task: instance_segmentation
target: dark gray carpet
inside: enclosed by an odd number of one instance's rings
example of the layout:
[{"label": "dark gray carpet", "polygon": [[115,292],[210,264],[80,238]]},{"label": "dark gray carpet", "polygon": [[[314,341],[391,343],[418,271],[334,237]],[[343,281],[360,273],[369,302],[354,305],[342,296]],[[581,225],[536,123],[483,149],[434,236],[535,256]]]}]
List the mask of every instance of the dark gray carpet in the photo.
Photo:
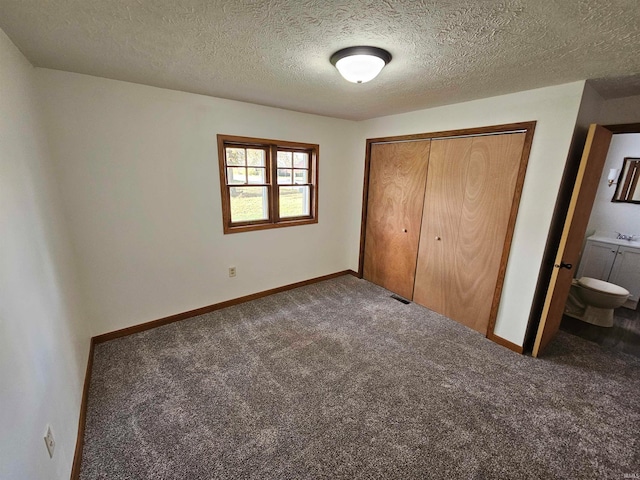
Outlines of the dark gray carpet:
[{"label": "dark gray carpet", "polygon": [[640,474],[640,358],[601,349],[598,345],[560,331],[543,360],[517,355],[454,322],[414,304],[406,305],[390,298],[386,290],[349,275],[97,345],[89,399],[81,479],[343,478],[600,479]]}]

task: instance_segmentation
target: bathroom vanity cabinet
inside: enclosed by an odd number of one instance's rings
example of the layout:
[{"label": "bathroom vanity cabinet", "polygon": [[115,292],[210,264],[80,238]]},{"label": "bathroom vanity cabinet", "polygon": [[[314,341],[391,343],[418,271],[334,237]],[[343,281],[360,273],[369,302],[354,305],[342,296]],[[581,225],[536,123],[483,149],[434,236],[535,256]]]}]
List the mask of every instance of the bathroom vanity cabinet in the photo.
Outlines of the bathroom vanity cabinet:
[{"label": "bathroom vanity cabinet", "polygon": [[603,280],[621,286],[629,291],[631,295],[624,306],[636,310],[640,296],[640,243],[597,236],[588,238],[576,277],[589,277]]}]

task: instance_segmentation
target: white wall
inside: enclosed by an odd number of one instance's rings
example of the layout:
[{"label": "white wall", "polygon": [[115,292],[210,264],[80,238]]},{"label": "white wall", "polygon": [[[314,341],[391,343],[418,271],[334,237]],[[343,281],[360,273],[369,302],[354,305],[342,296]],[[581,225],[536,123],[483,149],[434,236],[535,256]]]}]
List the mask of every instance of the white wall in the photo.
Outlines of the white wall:
[{"label": "white wall", "polygon": [[[0,377],[0,479],[11,480],[69,478],[76,440],[81,394],[89,346],[89,340],[77,292],[72,258],[50,168],[45,136],[43,132],[34,82],[34,70],[0,29]],[[54,459],[49,459],[43,439],[47,424],[51,424],[57,443]]]},{"label": "white wall", "polygon": [[398,115],[379,118],[363,122],[361,144],[365,138],[370,138],[449,130],[535,120],[537,124],[527,171],[500,305],[495,330],[496,334],[518,345],[522,345],[557,194],[570,145],[584,88],[584,81],[569,84],[545,88]]},{"label": "white wall", "polygon": [[[354,181],[352,162],[362,162],[363,151],[357,143],[356,124],[351,122],[53,70],[37,69],[38,82],[43,92],[49,138],[78,259],[79,270],[88,309],[91,334],[96,335],[222,301],[346,269],[353,265],[346,246],[349,223],[360,220],[351,217],[352,188],[362,195],[362,177]],[[319,224],[223,235],[216,137],[218,133],[320,144],[319,171]],[[237,278],[228,278],[228,266],[237,266]]]},{"label": "white wall", "polygon": [[623,163],[625,157],[633,157],[640,158],[640,134],[615,134],[611,143],[603,172],[603,176],[599,184],[587,232],[602,231],[614,236],[616,231],[627,234],[635,234],[640,235],[640,205],[625,203],[611,202],[616,186],[609,187],[606,180],[610,169],[615,168],[621,171]]}]

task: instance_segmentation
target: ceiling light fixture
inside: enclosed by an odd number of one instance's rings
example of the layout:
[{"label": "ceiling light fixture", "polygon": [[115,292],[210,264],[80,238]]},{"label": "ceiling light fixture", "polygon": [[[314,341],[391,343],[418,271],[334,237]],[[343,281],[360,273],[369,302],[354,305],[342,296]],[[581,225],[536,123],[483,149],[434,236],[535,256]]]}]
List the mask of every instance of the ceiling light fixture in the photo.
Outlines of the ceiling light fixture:
[{"label": "ceiling light fixture", "polygon": [[392,57],[388,51],[380,48],[368,46],[347,47],[336,52],[331,56],[330,61],[345,79],[354,83],[364,83],[369,81],[376,77],[384,67],[387,64],[391,61]]}]

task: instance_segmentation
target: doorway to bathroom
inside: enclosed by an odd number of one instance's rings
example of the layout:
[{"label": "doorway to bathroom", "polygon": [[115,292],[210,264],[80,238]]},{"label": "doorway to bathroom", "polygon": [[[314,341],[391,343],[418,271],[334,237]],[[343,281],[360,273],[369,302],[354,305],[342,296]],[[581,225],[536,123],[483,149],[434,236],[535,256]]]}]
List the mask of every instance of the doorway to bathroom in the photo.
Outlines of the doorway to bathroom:
[{"label": "doorway to bathroom", "polygon": [[[539,324],[531,326],[529,340],[532,354],[538,357],[560,328],[609,348],[613,348],[640,356],[640,313],[635,309],[640,291],[640,248],[633,250],[640,233],[640,206],[633,195],[638,179],[631,159],[640,157],[640,124],[605,126],[591,125],[580,162],[567,180],[565,214],[556,223],[557,253],[549,266],[549,281],[539,315]],[[572,280],[584,272],[610,283],[623,282],[632,294],[625,308],[615,308],[613,326],[607,327],[595,325],[564,315],[565,304],[572,288]],[[585,242],[586,238],[599,241]]]}]

